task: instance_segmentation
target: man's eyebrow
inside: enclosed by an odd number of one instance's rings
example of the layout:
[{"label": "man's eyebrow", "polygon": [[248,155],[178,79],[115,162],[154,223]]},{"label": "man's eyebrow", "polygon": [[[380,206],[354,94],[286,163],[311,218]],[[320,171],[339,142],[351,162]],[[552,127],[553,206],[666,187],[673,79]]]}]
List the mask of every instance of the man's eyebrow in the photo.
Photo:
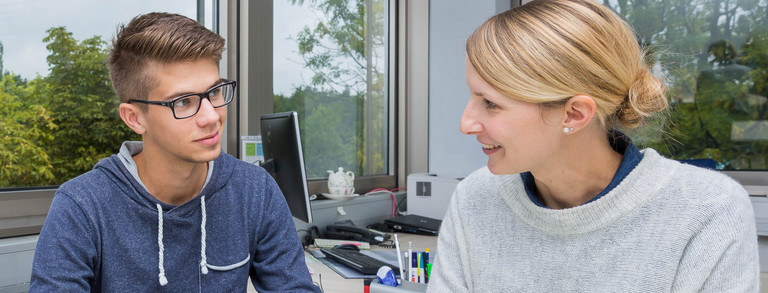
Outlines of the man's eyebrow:
[{"label": "man's eyebrow", "polygon": [[[201,94],[197,92],[192,92],[184,91],[186,92],[179,91],[181,92],[175,92],[171,94],[162,99],[165,101],[171,100],[184,95],[193,94]],[[209,89],[224,82],[226,80],[222,78],[219,78],[219,79],[211,84],[208,88]]]}]

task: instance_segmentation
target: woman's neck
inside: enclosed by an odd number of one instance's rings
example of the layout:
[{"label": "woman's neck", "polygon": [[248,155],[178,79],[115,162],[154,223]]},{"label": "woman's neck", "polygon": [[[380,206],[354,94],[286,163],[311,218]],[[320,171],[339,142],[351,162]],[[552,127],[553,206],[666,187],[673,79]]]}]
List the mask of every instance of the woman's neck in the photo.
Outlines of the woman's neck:
[{"label": "woman's neck", "polygon": [[538,196],[543,204],[554,209],[562,209],[574,207],[584,204],[599,194],[610,184],[622,161],[623,155],[615,151],[611,146],[606,135],[602,133],[601,138],[589,137],[584,133],[581,137],[574,137],[574,141],[560,154],[547,167],[530,171],[534,176]]}]

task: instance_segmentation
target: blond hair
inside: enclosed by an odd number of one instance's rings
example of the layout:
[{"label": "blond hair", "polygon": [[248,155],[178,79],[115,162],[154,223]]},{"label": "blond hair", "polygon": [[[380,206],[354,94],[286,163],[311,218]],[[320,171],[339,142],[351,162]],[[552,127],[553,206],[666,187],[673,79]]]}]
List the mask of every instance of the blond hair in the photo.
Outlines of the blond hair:
[{"label": "blond hair", "polygon": [[630,26],[609,9],[591,0],[536,0],[492,17],[475,30],[468,39],[466,47],[469,60],[481,77],[498,91],[509,97],[548,106],[561,105],[570,97],[583,94],[593,97],[597,105],[598,118],[605,129],[617,127],[616,121],[627,128],[636,128],[646,117],[667,108],[666,87],[661,79],[652,74]]},{"label": "blond hair", "polygon": [[121,102],[127,102],[131,99],[146,99],[149,91],[157,86],[157,82],[147,69],[151,62],[164,64],[174,62],[195,61],[203,59],[208,59],[218,63],[221,58],[225,42],[222,37],[214,33],[195,21],[182,15],[165,13],[151,13],[135,17],[126,25],[120,26],[114,39],[107,62],[113,87]]}]

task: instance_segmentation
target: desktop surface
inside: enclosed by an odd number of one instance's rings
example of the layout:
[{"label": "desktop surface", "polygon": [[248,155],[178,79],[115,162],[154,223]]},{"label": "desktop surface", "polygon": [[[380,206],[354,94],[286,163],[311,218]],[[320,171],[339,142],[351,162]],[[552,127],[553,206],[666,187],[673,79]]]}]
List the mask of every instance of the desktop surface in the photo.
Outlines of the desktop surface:
[{"label": "desktop surface", "polygon": [[[309,254],[305,252],[305,258],[310,269],[312,278],[314,283],[322,284],[324,292],[343,293],[358,293],[363,292],[363,279],[346,279]],[[437,240],[437,236],[430,236],[402,233],[398,233],[400,245],[401,253],[408,250],[408,243],[411,242],[413,251],[423,251],[428,248],[431,253],[437,253],[437,249],[436,244]],[[382,248],[372,244],[371,250],[390,250],[394,251],[396,249]],[[249,281],[248,292],[256,292]]]}]

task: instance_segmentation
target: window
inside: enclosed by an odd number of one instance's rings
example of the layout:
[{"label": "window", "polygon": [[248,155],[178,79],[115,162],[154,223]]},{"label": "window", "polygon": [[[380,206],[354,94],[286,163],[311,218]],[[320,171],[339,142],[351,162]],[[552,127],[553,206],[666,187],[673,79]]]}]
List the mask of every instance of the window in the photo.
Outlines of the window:
[{"label": "window", "polygon": [[117,113],[117,99],[110,84],[105,59],[107,50],[118,24],[124,24],[137,15],[155,11],[178,13],[202,21],[208,28],[218,31],[218,1],[200,1],[194,2],[178,0],[164,1],[68,1],[37,0],[33,1],[5,1],[0,4],[0,98],[0,207],[0,238],[39,233],[57,185],[91,169],[98,160],[117,152],[122,142],[129,139],[140,139],[123,124]]},{"label": "window", "polygon": [[117,152],[122,141],[141,139],[121,122],[117,111],[118,101],[111,87],[105,60],[110,43],[118,24],[127,23],[133,16],[153,11],[175,12],[194,18],[198,15],[196,3],[188,1],[80,1],[76,2],[42,0],[38,1],[11,1],[2,3],[3,14],[0,29],[0,124],[4,134],[0,141],[0,188],[19,188],[58,185],[91,169],[97,161]]},{"label": "window", "polygon": [[310,1],[279,0],[274,3],[272,108],[273,112],[295,111],[299,113],[308,179],[325,179],[328,175],[327,170],[335,170],[339,167],[352,171],[358,176],[392,175],[391,140],[392,133],[390,77],[390,2],[385,0],[331,1],[324,0]]},{"label": "window", "polygon": [[668,77],[670,109],[670,114],[662,131],[654,130],[633,134],[638,145],[652,147],[661,153],[676,159],[713,159],[718,169],[727,170],[768,170],[768,75],[768,24],[767,18],[768,0],[742,1],[701,0],[685,1],[678,0],[626,1],[606,0],[602,2],[612,8],[635,28],[641,46],[651,49],[648,59]]},{"label": "window", "polygon": [[379,187],[394,188],[396,184],[395,127],[394,69],[394,21],[395,1],[371,0],[340,1],[314,0],[306,1],[281,0],[239,2],[239,40],[238,50],[239,99],[237,117],[229,116],[240,122],[236,131],[231,132],[229,153],[237,153],[234,136],[255,135],[260,133],[259,117],[263,114],[295,110],[299,114],[310,193],[314,194],[326,192],[327,170],[335,170],[339,167],[355,172],[355,189],[363,192]]}]

